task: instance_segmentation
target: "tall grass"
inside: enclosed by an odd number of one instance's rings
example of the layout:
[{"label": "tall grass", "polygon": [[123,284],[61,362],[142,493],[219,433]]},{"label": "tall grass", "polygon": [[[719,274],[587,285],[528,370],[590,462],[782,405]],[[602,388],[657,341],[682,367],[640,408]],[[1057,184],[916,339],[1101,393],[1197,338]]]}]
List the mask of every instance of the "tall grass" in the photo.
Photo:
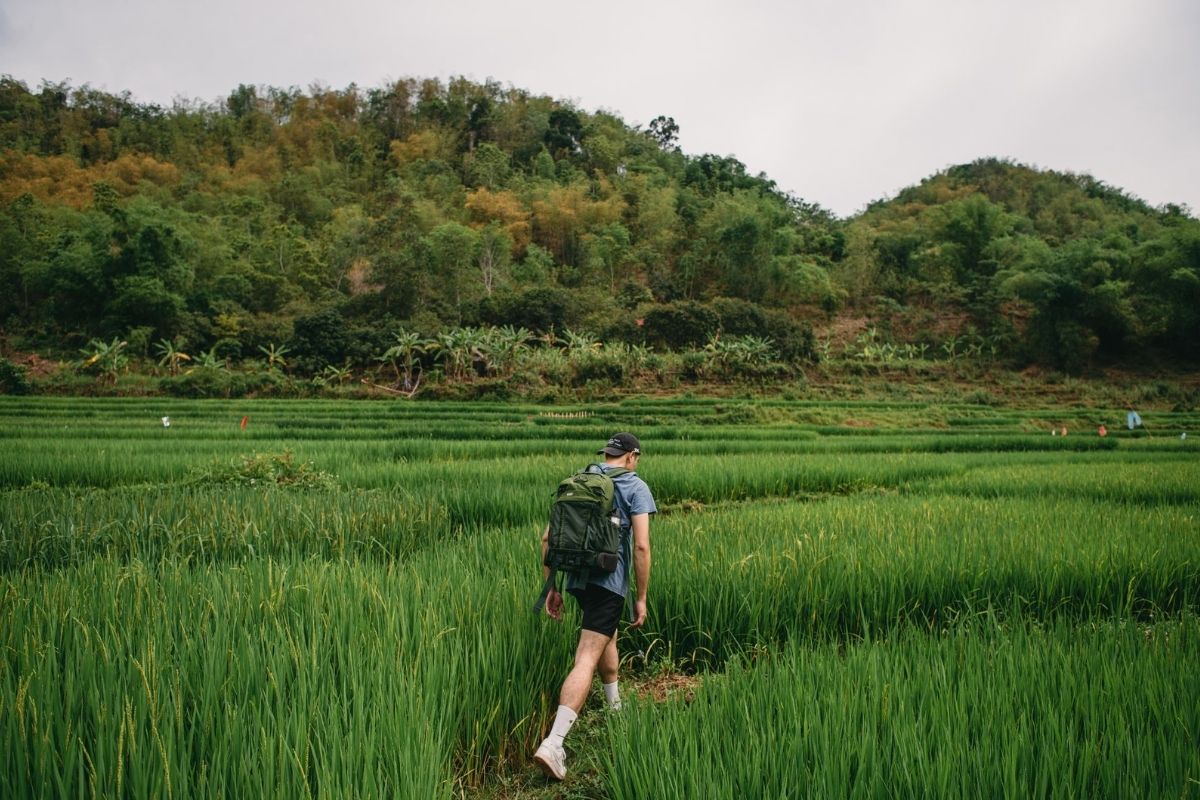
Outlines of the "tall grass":
[{"label": "tall grass", "polygon": [[[787,401],[642,400],[603,406],[54,399],[0,400],[0,797],[81,796],[454,796],[471,792],[497,767],[518,768],[542,734],[573,652],[576,629],[528,613],[540,583],[537,544],[554,486],[617,428],[633,428],[646,446],[641,471],[658,498],[648,630],[622,634],[626,673],[666,664],[707,675],[692,706],[636,706],[615,728],[605,790],[610,797],[727,796],[958,796],[985,793],[1057,796],[1180,796],[1197,778],[1194,662],[1200,582],[1200,471],[1190,442],[1032,434],[1060,411]],[[332,478],[306,489],[214,482],[243,456],[286,452]],[[913,433],[905,421],[923,417],[940,426]]]},{"label": "tall grass", "polygon": [[9,798],[55,796],[365,796],[447,797],[456,783],[477,783],[488,764],[527,753],[552,705],[554,684],[574,645],[562,628],[539,624],[528,611],[532,582],[479,578],[479,552],[434,552],[404,568],[344,562],[260,560],[237,566],[195,567],[173,562],[121,565],[103,559],[49,575],[32,570],[0,583],[5,598],[0,636],[0,795]]},{"label": "tall grass", "polygon": [[840,498],[821,503],[735,507],[704,515],[669,516],[654,526],[655,562],[649,637],[673,648],[675,659],[714,666],[760,643],[794,639],[840,642],[908,624],[934,631],[980,609],[995,608],[1038,619],[1116,616],[1147,619],[1200,606],[1200,537],[1196,536],[1196,509],[1123,507],[1084,501],[1029,499],[1000,501],[947,497],[917,498],[882,496]]},{"label": "tall grass", "polygon": [[981,616],[934,635],[908,628],[892,637],[849,645],[795,645],[750,667],[733,667],[725,676],[707,678],[691,704],[634,702],[609,721],[602,779],[609,798],[740,798],[1119,797],[1195,797],[1200,789],[1200,683],[1193,670],[1179,668],[1200,658],[1200,622],[1191,615],[1149,625],[1105,621],[1078,627],[1061,620],[1048,625],[1023,620],[1005,625]]},{"label": "tall grass", "polygon": [[101,561],[61,575],[27,577],[7,583],[0,684],[0,725],[5,743],[0,760],[0,796],[9,797],[92,796],[168,797],[445,796],[448,791],[452,732],[437,697],[448,688],[439,672],[414,669],[422,646],[415,640],[429,611],[405,597],[381,596],[376,588],[330,565],[283,566],[265,561],[233,571],[191,570],[184,566],[119,566]]}]

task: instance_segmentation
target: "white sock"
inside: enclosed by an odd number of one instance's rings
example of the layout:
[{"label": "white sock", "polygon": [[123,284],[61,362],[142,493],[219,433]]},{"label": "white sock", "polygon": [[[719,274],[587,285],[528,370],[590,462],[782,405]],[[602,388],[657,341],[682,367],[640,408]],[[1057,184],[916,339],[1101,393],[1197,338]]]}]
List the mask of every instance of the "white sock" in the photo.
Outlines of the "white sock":
[{"label": "white sock", "polygon": [[547,738],[551,738],[556,739],[556,743],[561,746],[567,734],[575,721],[577,717],[577,713],[569,707],[564,705],[559,705],[551,731]]},{"label": "white sock", "polygon": [[618,687],[618,681],[613,681],[615,682],[602,684],[610,709],[618,710],[622,707]]}]

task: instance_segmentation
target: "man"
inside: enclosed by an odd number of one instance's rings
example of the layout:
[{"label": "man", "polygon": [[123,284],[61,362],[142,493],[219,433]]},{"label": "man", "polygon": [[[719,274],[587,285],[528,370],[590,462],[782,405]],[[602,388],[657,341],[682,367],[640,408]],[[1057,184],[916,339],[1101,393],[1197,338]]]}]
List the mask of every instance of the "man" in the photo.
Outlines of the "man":
[{"label": "man", "polygon": [[[586,579],[570,574],[565,588],[578,602],[582,612],[581,630],[573,666],[561,688],[558,709],[550,732],[537,749],[533,759],[547,775],[561,781],[566,773],[563,741],[583,706],[591,687],[593,675],[598,667],[609,708],[619,709],[617,627],[628,596],[630,566],[634,572],[636,590],[631,628],[639,628],[645,623],[647,612],[646,604],[651,562],[649,519],[657,510],[650,488],[635,472],[641,453],[639,440],[630,433],[616,433],[596,455],[605,455],[605,463],[597,466],[603,473],[621,467],[630,471],[614,478],[614,512],[620,519],[621,535],[617,567],[612,573],[592,574]],[[558,591],[551,589],[545,606],[548,615],[561,622],[563,599]],[[548,547],[549,527],[542,536],[543,561]],[[544,579],[549,573],[549,568],[544,568]]]}]

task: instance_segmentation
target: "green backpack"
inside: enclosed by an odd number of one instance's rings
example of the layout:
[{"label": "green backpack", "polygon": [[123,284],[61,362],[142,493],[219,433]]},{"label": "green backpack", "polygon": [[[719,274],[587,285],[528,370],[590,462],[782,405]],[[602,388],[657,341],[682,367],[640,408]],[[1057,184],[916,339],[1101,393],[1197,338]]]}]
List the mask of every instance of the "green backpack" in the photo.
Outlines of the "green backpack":
[{"label": "green backpack", "polygon": [[536,614],[541,611],[559,572],[587,576],[592,572],[612,572],[617,568],[621,529],[614,511],[615,478],[630,471],[622,468],[613,468],[606,473],[589,470],[600,465],[594,464],[560,482],[551,508],[547,549],[543,563],[551,569],[533,610]]}]

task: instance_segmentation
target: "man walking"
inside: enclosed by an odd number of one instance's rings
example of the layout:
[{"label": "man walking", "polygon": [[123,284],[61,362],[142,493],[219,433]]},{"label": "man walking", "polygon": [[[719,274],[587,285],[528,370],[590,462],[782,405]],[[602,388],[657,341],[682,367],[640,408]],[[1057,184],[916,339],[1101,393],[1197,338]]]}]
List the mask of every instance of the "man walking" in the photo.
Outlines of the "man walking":
[{"label": "man walking", "polygon": [[[550,733],[535,751],[534,760],[547,775],[561,781],[566,773],[563,741],[583,706],[591,686],[593,675],[598,668],[609,708],[619,709],[617,627],[629,590],[630,566],[634,574],[636,590],[631,628],[641,627],[646,619],[646,604],[651,562],[649,519],[657,510],[650,488],[635,472],[641,453],[639,440],[630,433],[616,433],[596,455],[605,455],[605,463],[596,466],[602,473],[617,469],[629,470],[614,477],[614,512],[620,519],[621,535],[617,568],[610,573],[590,574],[586,579],[574,574],[569,574],[566,589],[578,602],[582,612],[581,630],[573,666],[561,688],[558,708]],[[557,621],[562,621],[562,595],[552,588],[546,599],[546,613]],[[548,526],[542,538],[543,561],[549,542]],[[547,566],[544,578],[550,574]]]}]

